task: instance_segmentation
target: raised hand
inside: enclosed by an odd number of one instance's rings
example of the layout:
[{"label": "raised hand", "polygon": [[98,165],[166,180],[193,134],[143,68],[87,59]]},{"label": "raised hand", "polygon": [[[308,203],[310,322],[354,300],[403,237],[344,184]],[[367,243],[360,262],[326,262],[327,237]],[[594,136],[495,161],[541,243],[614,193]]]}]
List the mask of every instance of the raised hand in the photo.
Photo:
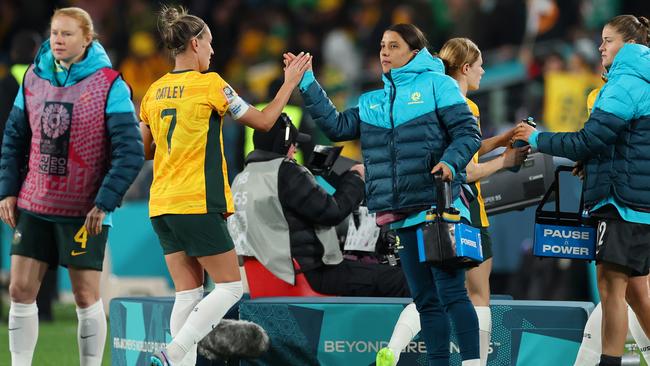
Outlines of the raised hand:
[{"label": "raised hand", "polygon": [[285,82],[295,87],[301,80],[303,75],[306,70],[311,69],[312,56],[308,53],[302,52],[296,56],[292,54],[284,54],[284,76]]},{"label": "raised hand", "polygon": [[286,68],[296,57],[293,53],[289,52],[283,54],[283,59],[284,67]]}]

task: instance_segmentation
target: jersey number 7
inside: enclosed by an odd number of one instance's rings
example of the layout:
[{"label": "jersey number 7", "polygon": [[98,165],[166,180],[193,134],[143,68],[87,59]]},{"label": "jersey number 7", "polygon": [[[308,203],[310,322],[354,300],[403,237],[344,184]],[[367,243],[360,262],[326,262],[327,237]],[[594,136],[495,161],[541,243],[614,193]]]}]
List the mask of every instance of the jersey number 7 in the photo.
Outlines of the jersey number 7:
[{"label": "jersey number 7", "polygon": [[167,109],[163,109],[161,112],[161,118],[163,119],[166,117],[171,116],[171,121],[168,130],[167,134],[168,154],[171,152],[171,146],[172,136],[176,125],[177,119],[177,113],[175,108],[171,108]]}]

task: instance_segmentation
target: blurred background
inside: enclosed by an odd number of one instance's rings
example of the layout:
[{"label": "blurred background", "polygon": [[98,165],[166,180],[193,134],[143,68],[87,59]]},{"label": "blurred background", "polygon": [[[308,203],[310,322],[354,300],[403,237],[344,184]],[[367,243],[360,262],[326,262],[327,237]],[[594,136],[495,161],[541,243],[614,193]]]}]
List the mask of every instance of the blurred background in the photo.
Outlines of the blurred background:
[{"label": "blurred background", "polygon": [[[281,84],[283,51],[309,52],[313,55],[316,77],[340,110],[355,106],[361,93],[381,86],[381,71],[378,59],[380,41],[384,28],[395,23],[413,23],[425,31],[433,53],[449,38],[459,36],[472,38],[483,52],[485,73],[479,90],[469,95],[481,108],[481,124],[484,137],[492,136],[528,116],[534,117],[541,129],[560,131],[578,130],[587,117],[586,98],[591,90],[602,85],[599,46],[602,27],[608,19],[619,14],[650,15],[650,1],[645,0],[348,0],[195,0],[174,3],[183,5],[206,21],[212,31],[214,54],[210,68],[220,74],[250,104],[268,102]],[[68,1],[0,0],[0,124],[4,125],[15,96],[21,65],[29,64],[39,44],[47,39],[50,18],[55,8],[78,6],[91,13],[99,40],[110,55],[114,68],[118,69],[132,89],[136,111],[149,85],[173,67],[161,43],[156,27],[158,1],[136,0]],[[523,221],[532,226],[532,209],[492,217],[495,254],[492,286],[494,293],[507,293],[518,299],[592,300],[593,294],[586,285],[587,277],[586,264],[555,260],[540,262],[530,255],[532,231],[512,233],[512,220]],[[151,165],[147,164],[128,193],[123,208],[117,211],[110,239],[109,277],[105,283],[107,293],[171,294],[160,248],[147,218],[148,187],[151,181]],[[241,169],[248,145],[243,127],[228,119],[224,127],[224,144],[231,181]],[[319,144],[330,143],[302,110],[302,99],[298,96],[290,101],[297,109],[292,119]],[[4,225],[0,242],[0,281],[5,299],[9,265],[10,230]],[[53,291],[64,298],[69,289],[66,272],[60,269]],[[359,146],[353,141],[346,144],[342,154],[359,160]]]}]

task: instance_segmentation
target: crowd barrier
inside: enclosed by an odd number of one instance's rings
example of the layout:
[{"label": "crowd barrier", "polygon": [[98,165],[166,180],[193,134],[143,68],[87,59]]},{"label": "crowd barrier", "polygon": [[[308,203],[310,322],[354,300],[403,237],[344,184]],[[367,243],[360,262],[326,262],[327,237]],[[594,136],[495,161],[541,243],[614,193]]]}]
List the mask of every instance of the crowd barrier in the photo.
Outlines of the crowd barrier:
[{"label": "crowd barrier", "polygon": [[[111,358],[113,366],[135,366],[148,365],[151,354],[162,347],[171,340],[169,321],[174,301],[173,297],[122,297],[111,300],[109,313]],[[225,362],[212,362],[199,355],[197,359],[197,366],[226,366]],[[238,319],[239,302],[229,310],[225,317],[229,319]],[[238,365],[237,359],[227,365]]]},{"label": "crowd barrier", "polygon": [[[343,297],[307,298],[267,298],[242,301],[230,311],[229,317],[253,321],[262,326],[270,336],[271,346],[269,352],[259,359],[227,363],[244,365],[301,366],[313,365],[336,366],[345,365],[360,366],[373,365],[376,352],[387,343],[401,310],[411,301],[407,298],[367,298]],[[555,366],[573,365],[588,315],[594,304],[586,302],[493,300],[491,304],[493,328],[488,366],[538,366],[551,364]],[[111,343],[113,365],[141,365],[154,350],[170,340],[169,317],[173,304],[173,298],[117,298],[112,300],[110,311]],[[426,365],[424,342],[417,336],[401,356],[399,365]],[[451,365],[461,365],[456,338],[452,337],[450,345]],[[219,364],[199,358],[197,365],[214,366]]]}]

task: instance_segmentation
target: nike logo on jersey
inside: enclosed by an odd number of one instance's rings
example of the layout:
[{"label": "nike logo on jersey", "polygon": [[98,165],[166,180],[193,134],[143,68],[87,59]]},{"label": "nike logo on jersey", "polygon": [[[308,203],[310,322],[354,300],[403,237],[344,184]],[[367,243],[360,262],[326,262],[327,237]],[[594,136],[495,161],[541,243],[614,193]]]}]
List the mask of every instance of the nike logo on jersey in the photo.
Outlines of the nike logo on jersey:
[{"label": "nike logo on jersey", "polygon": [[71,253],[72,256],[78,256],[86,253],[86,251],[82,251],[78,252],[74,250],[72,250]]},{"label": "nike logo on jersey", "polygon": [[95,336],[97,334],[92,334],[90,335],[85,335],[87,336],[81,335],[80,334],[80,338],[83,339],[87,339],[87,338]]},{"label": "nike logo on jersey", "polygon": [[375,109],[381,105],[379,104],[372,104],[368,107],[371,109]]}]

